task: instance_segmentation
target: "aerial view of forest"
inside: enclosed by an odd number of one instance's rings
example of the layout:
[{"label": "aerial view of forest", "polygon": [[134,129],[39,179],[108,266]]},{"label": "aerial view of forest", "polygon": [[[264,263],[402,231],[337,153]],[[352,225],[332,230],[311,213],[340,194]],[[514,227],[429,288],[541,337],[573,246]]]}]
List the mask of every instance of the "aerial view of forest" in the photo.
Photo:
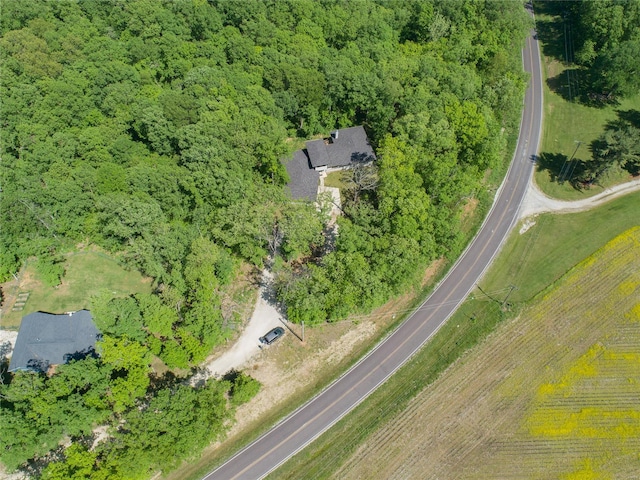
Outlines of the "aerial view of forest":
[{"label": "aerial view of forest", "polygon": [[[486,178],[505,171],[517,132],[526,80],[519,53],[531,23],[520,2],[378,0],[343,1],[159,0],[22,1],[2,0],[0,7],[1,122],[0,280],[7,281],[29,262],[52,288],[64,281],[66,258],[81,245],[93,245],[125,267],[150,279],[151,288],[127,295],[110,295],[107,289],[91,297],[91,312],[102,335],[97,355],[60,366],[52,376],[27,372],[2,373],[0,460],[10,470],[21,469],[36,478],[147,478],[169,469],[223,435],[238,407],[258,391],[259,384],[243,373],[198,384],[186,380],[212,350],[227,340],[235,313],[224,306],[226,295],[247,269],[273,265],[277,293],[290,321],[319,325],[378,307],[421,277],[427,265],[437,258],[455,259],[468,239],[460,229],[463,213],[478,203],[486,209],[493,197]],[[376,152],[372,183],[346,182],[336,236],[328,234],[326,216],[311,203],[290,201],[285,163],[303,141],[356,125],[363,125]],[[163,364],[163,375],[150,365]]]}]

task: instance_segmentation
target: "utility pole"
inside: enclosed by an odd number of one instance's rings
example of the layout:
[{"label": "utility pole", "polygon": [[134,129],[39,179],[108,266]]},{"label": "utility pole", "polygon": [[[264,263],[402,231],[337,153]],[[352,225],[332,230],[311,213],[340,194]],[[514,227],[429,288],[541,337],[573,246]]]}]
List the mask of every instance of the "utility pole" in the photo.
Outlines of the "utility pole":
[{"label": "utility pole", "polygon": [[510,290],[509,292],[502,303],[502,308],[504,309],[507,304],[507,300],[514,290],[517,290],[517,287],[514,285],[510,285]]},{"label": "utility pole", "polygon": [[304,321],[302,321],[302,343],[306,342],[305,341],[305,330]]},{"label": "utility pole", "polygon": [[[571,171],[569,175],[568,181],[571,181],[571,179],[573,175],[573,173],[577,164],[577,160],[573,165]],[[574,157],[582,143],[581,141],[577,141],[576,140],[577,144],[576,148],[574,152]]]},{"label": "utility pole", "polygon": [[574,141],[577,145],[572,155],[569,160],[565,161],[559,175],[559,183],[563,183],[566,178],[568,174],[571,168],[571,176],[573,173],[574,168],[575,170],[575,165],[573,165],[573,170],[571,163],[575,156],[578,150],[582,143],[581,141],[576,140]]}]

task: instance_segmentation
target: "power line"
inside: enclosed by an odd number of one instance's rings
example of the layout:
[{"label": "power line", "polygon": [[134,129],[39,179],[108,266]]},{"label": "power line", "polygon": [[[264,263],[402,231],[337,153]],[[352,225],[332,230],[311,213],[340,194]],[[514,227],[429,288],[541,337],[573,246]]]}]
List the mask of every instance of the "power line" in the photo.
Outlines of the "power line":
[{"label": "power line", "polygon": [[572,32],[572,23],[569,23],[569,45],[570,61],[574,68],[572,70],[572,75],[574,86],[574,94],[578,99],[580,96],[580,84],[579,80],[578,75],[579,70],[575,66],[575,51]]},{"label": "power line", "polygon": [[[575,160],[571,169],[571,171],[569,175],[568,181],[571,181],[574,171],[579,161]],[[575,149],[574,155],[575,157],[575,154],[582,143],[583,142],[579,141],[577,143],[576,151]]]},{"label": "power line", "polygon": [[567,66],[566,70],[567,76],[567,81],[569,101],[572,101],[571,88],[570,70],[568,67],[569,63],[568,52],[567,29],[566,18],[564,13],[563,16],[563,23],[564,35],[565,57],[565,62]]},{"label": "power line", "polygon": [[[395,316],[420,311],[425,311],[429,309],[435,309],[442,306],[449,305],[454,305],[461,302],[467,302],[476,299],[471,295],[461,300],[460,298],[427,306],[423,305],[417,308],[409,308],[386,310],[382,313],[375,314],[371,313],[370,314],[352,315],[347,319],[329,322],[332,324],[337,324],[347,322],[356,322],[366,320],[372,320],[385,317],[391,315]],[[511,286],[487,292],[481,291],[487,296],[497,303],[501,304],[502,302],[493,297],[512,289]]]},{"label": "power line", "polygon": [[497,302],[499,305],[501,302],[487,293],[481,288],[479,284],[475,283],[476,286],[480,291],[482,293],[487,297],[493,301]]},{"label": "power line", "polygon": [[577,145],[570,159],[565,161],[559,175],[559,183],[563,183],[567,177],[570,169],[571,171],[571,176],[573,173],[574,168],[575,170],[575,165],[573,165],[573,169],[571,163],[574,157],[582,143],[581,141],[574,141]]}]

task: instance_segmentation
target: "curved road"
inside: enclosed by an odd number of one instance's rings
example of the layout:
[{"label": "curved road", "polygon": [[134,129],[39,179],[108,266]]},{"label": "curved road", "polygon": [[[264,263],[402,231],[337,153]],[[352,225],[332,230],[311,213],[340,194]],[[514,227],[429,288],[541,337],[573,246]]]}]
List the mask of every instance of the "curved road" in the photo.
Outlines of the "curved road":
[{"label": "curved road", "polygon": [[253,480],[263,478],[323,433],[361,402],[409,359],[444,323],[467,296],[493,259],[518,217],[518,212],[532,174],[540,136],[542,111],[542,82],[537,41],[530,35],[523,51],[524,69],[531,74],[531,81],[526,93],[519,139],[512,163],[491,210],[478,234],[444,279],[425,302],[396,330],[347,372],[317,396],[294,412],[261,437],[205,477],[205,480]]}]

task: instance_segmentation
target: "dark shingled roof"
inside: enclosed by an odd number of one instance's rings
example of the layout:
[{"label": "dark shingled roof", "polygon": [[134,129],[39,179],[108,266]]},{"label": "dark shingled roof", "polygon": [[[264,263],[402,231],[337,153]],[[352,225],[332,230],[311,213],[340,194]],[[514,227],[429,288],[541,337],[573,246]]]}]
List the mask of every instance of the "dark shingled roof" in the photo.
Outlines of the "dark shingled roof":
[{"label": "dark shingled roof", "polygon": [[294,153],[293,159],[287,163],[286,167],[290,180],[288,185],[291,195],[294,200],[306,200],[315,201],[319,182],[319,173],[310,167],[308,158],[302,150],[299,150]]},{"label": "dark shingled roof", "polygon": [[286,168],[290,178],[288,186],[291,196],[295,200],[316,200],[319,180],[319,173],[314,168],[327,166],[328,168],[345,167],[358,163],[367,163],[376,159],[375,153],[369,142],[363,126],[357,126],[335,131],[329,140],[320,139],[306,142],[306,149],[296,151],[292,160],[287,163]]},{"label": "dark shingled roof", "polygon": [[36,312],[23,317],[8,371],[25,370],[30,370],[46,372],[50,365],[62,364],[74,359],[78,359],[94,353],[95,345],[100,333],[93,322],[91,314],[88,310],[83,310],[70,314],[57,315],[41,312]]},{"label": "dark shingled roof", "polygon": [[329,161],[329,156],[327,150],[327,146],[324,139],[315,140],[306,142],[306,147],[309,159],[310,159],[311,167],[314,168],[319,166],[328,165]]},{"label": "dark shingled roof", "polygon": [[362,126],[358,126],[337,130],[337,139],[332,135],[331,139],[327,142],[320,140],[311,141],[306,143],[308,153],[311,165],[314,168],[323,166],[334,167],[344,167],[356,163],[365,163],[375,159],[375,154],[369,142],[365,131]]}]

